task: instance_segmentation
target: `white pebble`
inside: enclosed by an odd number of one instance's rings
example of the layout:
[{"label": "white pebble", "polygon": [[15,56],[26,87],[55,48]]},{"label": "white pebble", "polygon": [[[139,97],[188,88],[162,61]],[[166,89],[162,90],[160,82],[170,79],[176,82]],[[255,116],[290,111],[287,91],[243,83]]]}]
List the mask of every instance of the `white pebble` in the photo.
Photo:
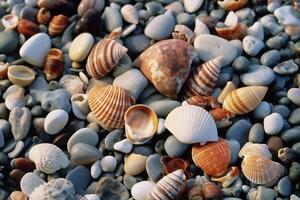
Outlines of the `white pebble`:
[{"label": "white pebble", "polygon": [[166,131],[166,129],[164,125],[165,123],[165,119],[161,118],[159,118],[158,121],[158,125],[157,132],[159,135]]},{"label": "white pebble", "polygon": [[88,200],[100,200],[100,198],[95,194],[86,194],[84,197]]},{"label": "white pebble", "polygon": [[68,113],[65,111],[61,109],[57,109],[52,111],[46,116],[44,124],[44,128],[47,133],[51,135],[54,135],[58,133],[64,128],[68,121]]},{"label": "white pebble", "polygon": [[30,172],[28,173],[26,173],[22,178],[20,182],[20,187],[22,191],[25,195],[29,197],[31,193],[32,193],[35,188],[45,183],[46,182],[34,173]]},{"label": "white pebble", "polygon": [[131,143],[126,139],[124,139],[114,144],[114,149],[121,152],[126,153],[130,153],[133,147],[132,143]]},{"label": "white pebble", "polygon": [[284,123],[283,119],[281,115],[277,113],[273,113],[264,118],[264,129],[266,133],[267,134],[272,135],[276,135],[282,130]]},{"label": "white pebble", "polygon": [[104,172],[112,172],[116,169],[117,163],[117,161],[115,157],[111,156],[106,156],[102,158],[100,162],[101,167]]},{"label": "white pebble", "polygon": [[99,160],[95,162],[91,167],[91,176],[95,179],[99,177],[101,175],[102,171],[100,164],[100,161]]}]

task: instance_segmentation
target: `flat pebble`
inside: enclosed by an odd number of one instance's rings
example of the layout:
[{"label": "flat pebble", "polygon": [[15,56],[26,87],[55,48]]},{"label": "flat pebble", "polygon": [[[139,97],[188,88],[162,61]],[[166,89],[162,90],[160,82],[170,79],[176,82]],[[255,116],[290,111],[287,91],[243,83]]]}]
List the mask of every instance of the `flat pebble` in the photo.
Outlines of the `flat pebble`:
[{"label": "flat pebble", "polygon": [[103,18],[106,30],[110,32],[111,32],[115,29],[123,26],[123,22],[121,14],[119,10],[115,8],[110,7],[106,7],[103,14]]},{"label": "flat pebble", "polygon": [[273,113],[264,118],[264,123],[263,121],[265,133],[269,135],[276,135],[282,130],[284,122],[282,116],[280,114],[276,113]]},{"label": "flat pebble", "polygon": [[[136,200],[145,200],[147,197],[149,195],[156,185],[155,183],[148,181],[142,181],[137,183],[132,187],[131,192],[132,197]],[[147,188],[147,190],[144,189]]]},{"label": "flat pebble", "polygon": [[239,142],[233,139],[232,140],[228,140],[227,143],[229,146],[231,153],[230,165],[231,164],[235,164],[237,162],[238,158],[238,156],[241,146]]},{"label": "flat pebble", "polygon": [[107,156],[103,157],[100,161],[100,164],[103,171],[104,172],[112,172],[116,169],[117,165],[117,161],[115,157],[111,156]]},{"label": "flat pebble", "polygon": [[271,67],[275,66],[280,60],[281,56],[279,51],[277,50],[270,50],[268,51],[263,54],[262,55],[260,59],[260,60],[262,64],[263,65]]},{"label": "flat pebble", "polygon": [[17,107],[10,112],[9,117],[9,122],[11,127],[11,131],[13,134],[15,140],[20,140],[24,139],[27,135],[30,129],[31,123],[31,115],[30,110],[26,107],[19,108]]},{"label": "flat pebble", "polygon": [[156,182],[161,178],[162,174],[162,166],[160,161],[161,157],[161,156],[157,154],[153,154],[148,157],[146,164],[146,170],[148,175],[151,179],[152,180]]},{"label": "flat pebble", "polygon": [[84,192],[86,189],[91,180],[90,172],[89,171],[85,166],[79,165],[73,169],[66,175],[66,179],[70,181],[74,186],[76,192]]},{"label": "flat pebble", "polygon": [[300,106],[300,88],[292,88],[288,90],[287,96],[289,100],[290,100],[295,104],[299,106]]},{"label": "flat pebble", "polygon": [[131,35],[125,38],[124,39],[124,44],[126,48],[128,48],[129,55],[130,54],[137,55],[144,51],[144,50],[150,46],[150,39],[148,38],[143,34],[139,34],[135,35]]},{"label": "flat pebble", "polygon": [[45,183],[45,181],[43,180],[38,176],[34,173],[30,173],[32,172],[25,174],[22,178],[20,183],[20,187],[23,193],[27,196],[29,197],[31,193],[32,193],[35,188]]},{"label": "flat pebble", "polygon": [[274,11],[274,14],[280,23],[286,25],[300,25],[300,18],[298,13],[291,7],[293,6],[282,6],[278,8]]},{"label": "flat pebble", "polygon": [[288,107],[284,105],[276,105],[272,107],[272,112],[276,112],[280,114],[283,118],[287,118],[290,114],[290,111]]},{"label": "flat pebble", "polygon": [[244,119],[242,119],[236,122],[227,130],[226,135],[226,139],[230,140],[233,139],[233,140],[237,140],[240,144],[242,146],[248,141],[248,137],[249,131],[252,126],[252,124],[248,121]]},{"label": "flat pebble", "polygon": [[189,12],[190,13],[196,12],[201,6],[203,2],[203,0],[184,0],[183,2],[185,11]]},{"label": "flat pebble", "polygon": [[264,140],[264,128],[262,124],[261,123],[257,123],[255,124],[251,127],[251,128],[249,132],[249,142],[258,143],[262,143]]},{"label": "flat pebble", "polygon": [[300,127],[296,127],[289,129],[282,132],[281,132],[280,136],[282,139],[284,141],[288,143],[292,143],[299,142],[300,140]]},{"label": "flat pebble", "polygon": [[265,101],[262,101],[256,108],[252,113],[254,118],[258,120],[264,119],[267,115],[271,114],[271,107],[269,103]]},{"label": "flat pebble", "polygon": [[120,141],[115,143],[113,147],[115,149],[113,150],[119,151],[123,153],[130,153],[132,149],[133,145],[134,144],[130,143],[128,139],[124,139]]},{"label": "flat pebble", "polygon": [[182,104],[178,101],[173,100],[169,99],[171,100],[160,100],[152,102],[148,105],[157,115],[159,117],[166,117],[171,111],[177,107],[178,107]]},{"label": "flat pebble", "polygon": [[57,109],[61,109],[67,112],[68,114],[71,110],[71,105],[69,100],[70,98],[70,94],[64,89],[58,89],[58,90],[46,92],[44,92],[41,98],[41,105],[44,110],[48,112],[50,112]]},{"label": "flat pebble", "polygon": [[164,145],[165,150],[168,155],[174,157],[179,157],[184,154],[184,153],[187,149],[189,145],[187,144],[182,143],[178,140],[177,140],[175,136],[172,135],[168,137]]},{"label": "flat pebble", "polygon": [[12,159],[13,158],[15,158],[22,152],[25,145],[23,141],[18,141],[14,149],[12,149],[14,150],[8,153],[8,157]]},{"label": "flat pebble", "polygon": [[281,75],[290,75],[296,73],[298,71],[298,67],[296,63],[292,60],[289,60],[282,62],[277,65],[273,68],[274,72]]},{"label": "flat pebble", "polygon": [[252,36],[262,41],[264,40],[264,30],[262,25],[261,22],[257,21],[259,22],[255,22],[252,26],[249,27],[247,31],[248,35]]},{"label": "flat pebble", "polygon": [[246,36],[243,40],[243,48],[246,53],[251,56],[256,56],[262,49],[265,45],[264,44],[262,41],[252,36],[248,36],[250,35]]},{"label": "flat pebble", "polygon": [[277,185],[277,189],[280,194],[284,196],[288,196],[291,195],[292,191],[292,184],[288,176],[284,176],[286,177],[281,178],[278,183]]},{"label": "flat pebble", "polygon": [[300,155],[300,142],[295,143],[292,147],[292,150],[299,155]]},{"label": "flat pebble", "polygon": [[89,164],[93,163],[103,157],[102,152],[100,151],[95,147],[91,145],[82,143],[76,143],[72,148],[70,153],[71,157],[71,162],[78,165],[83,164]]},{"label": "flat pebble", "polygon": [[94,40],[93,36],[89,33],[82,33],[76,37],[72,42],[69,51],[69,56],[72,61],[80,62],[82,61],[88,56],[89,52],[93,46],[94,42]]},{"label": "flat pebble", "polygon": [[300,164],[297,162],[292,162],[292,163],[289,169],[289,177],[292,182],[296,182],[300,180]]},{"label": "flat pebble", "polygon": [[7,30],[5,31],[1,31],[0,36],[0,53],[5,53],[5,54],[9,53],[13,53],[17,49],[19,41],[18,36],[18,34],[13,30]]},{"label": "flat pebble", "polygon": [[249,60],[245,57],[244,56],[240,56],[236,58],[232,64],[233,69],[238,72],[241,73],[247,72],[249,69],[250,64]]},{"label": "flat pebble", "polygon": [[96,161],[96,162],[92,164],[90,172],[91,172],[91,176],[95,179],[99,177],[101,175],[102,171],[100,163],[100,160]]},{"label": "flat pebble", "polygon": [[57,109],[52,111],[46,116],[44,124],[44,128],[47,133],[51,135],[54,135],[58,133],[64,128],[68,121],[69,117],[68,118],[68,114],[66,111],[59,109]]},{"label": "flat pebble", "polygon": [[123,181],[124,185],[127,189],[131,189],[133,186],[134,185],[138,182],[137,181],[135,177],[130,175],[125,175]]},{"label": "flat pebble", "polygon": [[276,190],[275,192],[273,189],[267,188],[263,186],[258,186],[257,191],[257,193],[256,200],[271,200],[276,198],[277,196]]},{"label": "flat pebble", "polygon": [[293,125],[299,124],[300,122],[300,108],[297,108],[295,109],[291,112],[290,118],[289,116],[288,122]]},{"label": "flat pebble", "polygon": [[158,121],[157,134],[159,134],[159,135],[165,132],[166,130],[165,125],[164,127],[165,119],[161,118],[159,118]]},{"label": "flat pebble", "polygon": [[259,85],[264,86],[266,86],[272,83],[275,78],[275,74],[274,74],[273,70],[266,66],[260,65],[251,65],[248,71],[240,76],[241,81],[246,85],[251,86]]}]

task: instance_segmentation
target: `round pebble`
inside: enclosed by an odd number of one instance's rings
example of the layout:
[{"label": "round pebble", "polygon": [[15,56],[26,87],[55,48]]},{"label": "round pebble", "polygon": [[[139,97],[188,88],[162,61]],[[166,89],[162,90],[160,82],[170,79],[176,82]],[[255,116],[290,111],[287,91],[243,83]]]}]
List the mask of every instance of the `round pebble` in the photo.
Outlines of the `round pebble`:
[{"label": "round pebble", "polygon": [[185,152],[189,145],[187,144],[182,143],[178,140],[177,140],[175,136],[172,135],[168,137],[164,145],[165,150],[168,155],[174,157],[180,157]]},{"label": "round pebble", "polygon": [[242,119],[236,122],[227,130],[226,135],[226,139],[231,140],[235,140],[239,142],[242,147],[248,140],[248,137],[249,131],[252,126],[252,124],[248,121],[244,119]]},{"label": "round pebble", "polygon": [[265,129],[266,134],[271,135],[276,135],[282,130],[284,121],[281,115],[277,113],[272,113],[272,114],[265,117],[263,122],[264,126],[264,131]]},{"label": "round pebble", "polygon": [[112,172],[116,169],[117,165],[117,159],[116,161],[115,157],[111,156],[107,156],[103,157],[100,161],[100,164],[103,171],[104,172]]},{"label": "round pebble", "polygon": [[289,118],[288,121],[290,124],[295,125],[300,124],[300,108],[297,108],[295,109],[291,112],[291,114]]},{"label": "round pebble", "polygon": [[240,76],[241,81],[246,85],[253,86],[257,85],[266,86],[272,83],[275,78],[275,75],[273,71],[268,67],[261,65],[251,65],[248,71]]},{"label": "round pebble", "polygon": [[263,143],[264,139],[264,128],[262,124],[258,123],[257,123],[255,124],[251,127],[251,128],[249,132],[249,142],[258,143]]},{"label": "round pebble", "polygon": [[287,60],[289,61],[285,61],[277,65],[273,68],[274,72],[281,75],[290,75],[296,73],[298,71],[298,67],[296,63],[295,64],[293,60]]},{"label": "round pebble", "polygon": [[264,119],[264,118],[270,114],[271,114],[271,108],[269,103],[265,101],[262,101],[256,108],[253,112],[253,114],[252,112],[254,118],[258,120]]},{"label": "round pebble", "polygon": [[238,158],[238,156],[241,146],[239,142],[233,139],[232,140],[228,140],[227,143],[229,146],[231,153],[230,165],[231,164],[235,164],[237,162]]},{"label": "round pebble", "polygon": [[288,176],[284,176],[286,177],[281,178],[278,183],[277,185],[277,189],[280,194],[284,196],[288,196],[291,195],[292,191],[292,184]]},{"label": "round pebble", "polygon": [[58,133],[64,128],[68,121],[68,113],[63,110],[59,109],[52,111],[46,116],[44,124],[44,128],[47,133],[51,135],[54,135]]},{"label": "round pebble", "polygon": [[89,52],[93,46],[94,40],[93,36],[89,33],[83,33],[79,35],[72,41],[69,51],[69,56],[72,61],[79,62],[83,61],[87,56],[88,56]]},{"label": "round pebble", "polygon": [[120,141],[115,143],[113,147],[114,149],[123,153],[130,153],[133,147],[133,144],[128,141],[130,140],[126,139],[124,139]]},{"label": "round pebble", "polygon": [[152,180],[156,182],[161,178],[162,174],[162,166],[160,161],[161,157],[161,156],[157,154],[154,154],[149,156],[146,162],[146,170],[148,175],[151,179]]}]

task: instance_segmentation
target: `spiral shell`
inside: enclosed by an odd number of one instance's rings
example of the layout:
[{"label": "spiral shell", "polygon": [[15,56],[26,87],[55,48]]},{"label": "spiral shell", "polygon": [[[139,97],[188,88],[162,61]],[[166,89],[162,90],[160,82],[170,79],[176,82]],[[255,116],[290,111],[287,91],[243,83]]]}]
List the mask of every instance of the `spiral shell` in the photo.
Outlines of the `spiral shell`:
[{"label": "spiral shell", "polygon": [[215,29],[216,31],[219,36],[228,40],[238,39],[241,40],[247,35],[247,26],[244,24],[239,23],[234,26],[218,28],[217,26]]},{"label": "spiral shell", "polygon": [[267,87],[261,86],[246,86],[248,87],[243,87],[235,90],[230,93],[226,96],[223,104],[223,108],[234,114],[244,114],[249,112],[253,110],[260,104],[266,93],[268,89]]},{"label": "spiral shell", "polygon": [[44,67],[44,72],[48,81],[56,78],[60,76],[62,72],[64,67],[64,63],[63,54],[61,50],[54,48],[52,49],[50,49],[47,54]]},{"label": "spiral shell", "polygon": [[126,22],[134,24],[138,24],[139,20],[138,12],[136,8],[132,5],[129,4],[125,5],[121,8],[121,14],[123,18]]},{"label": "spiral shell", "polygon": [[2,79],[7,78],[8,72],[9,63],[6,63],[0,62],[0,79]]},{"label": "spiral shell", "polygon": [[42,24],[47,25],[50,23],[52,17],[51,12],[47,10],[44,8],[40,8],[37,15],[37,19],[38,23]]},{"label": "spiral shell", "polygon": [[61,7],[66,4],[66,0],[38,0],[37,4],[38,6],[38,7],[42,8],[46,8],[48,10],[56,10],[56,9]]},{"label": "spiral shell", "polygon": [[49,35],[54,36],[55,36],[63,32],[67,26],[68,22],[68,17],[65,16],[60,14],[61,15],[54,16],[50,22],[48,30],[49,34]]},{"label": "spiral shell", "polygon": [[174,39],[178,39],[186,41],[189,43],[192,43],[194,39],[194,34],[192,30],[188,27],[184,25],[178,24],[180,25],[176,25],[172,34],[172,35]]},{"label": "spiral shell", "polygon": [[86,68],[89,75],[95,78],[100,78],[104,76],[112,70],[117,64],[121,58],[122,57],[126,54],[127,50],[127,48],[126,48],[117,42],[111,39],[107,38],[108,39],[103,39],[96,44],[91,51],[88,57],[87,62]]},{"label": "spiral shell", "polygon": [[30,37],[38,33],[39,31],[38,25],[34,22],[26,19],[21,19],[20,21],[19,19],[18,26],[18,32],[26,36],[26,37]]},{"label": "spiral shell", "polygon": [[1,21],[3,25],[6,29],[13,29],[17,27],[18,26],[18,22],[19,20],[18,16],[17,16],[13,14],[10,14],[3,16],[1,20]]},{"label": "spiral shell", "polygon": [[219,7],[220,5],[223,9],[233,11],[238,10],[243,7],[248,3],[248,0],[220,0],[218,1]]}]

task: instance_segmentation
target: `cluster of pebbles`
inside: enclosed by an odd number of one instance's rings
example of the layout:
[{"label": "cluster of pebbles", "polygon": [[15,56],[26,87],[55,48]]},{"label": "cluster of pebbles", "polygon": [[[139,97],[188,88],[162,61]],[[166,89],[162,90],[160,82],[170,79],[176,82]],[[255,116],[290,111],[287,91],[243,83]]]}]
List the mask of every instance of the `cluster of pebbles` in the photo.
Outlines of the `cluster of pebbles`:
[{"label": "cluster of pebbles", "polygon": [[260,200],[300,199],[300,0],[161,0],[155,1],[133,0],[0,0],[0,95],[0,200],[165,200],[184,199],[188,200],[215,199],[237,200],[241,199]]}]

